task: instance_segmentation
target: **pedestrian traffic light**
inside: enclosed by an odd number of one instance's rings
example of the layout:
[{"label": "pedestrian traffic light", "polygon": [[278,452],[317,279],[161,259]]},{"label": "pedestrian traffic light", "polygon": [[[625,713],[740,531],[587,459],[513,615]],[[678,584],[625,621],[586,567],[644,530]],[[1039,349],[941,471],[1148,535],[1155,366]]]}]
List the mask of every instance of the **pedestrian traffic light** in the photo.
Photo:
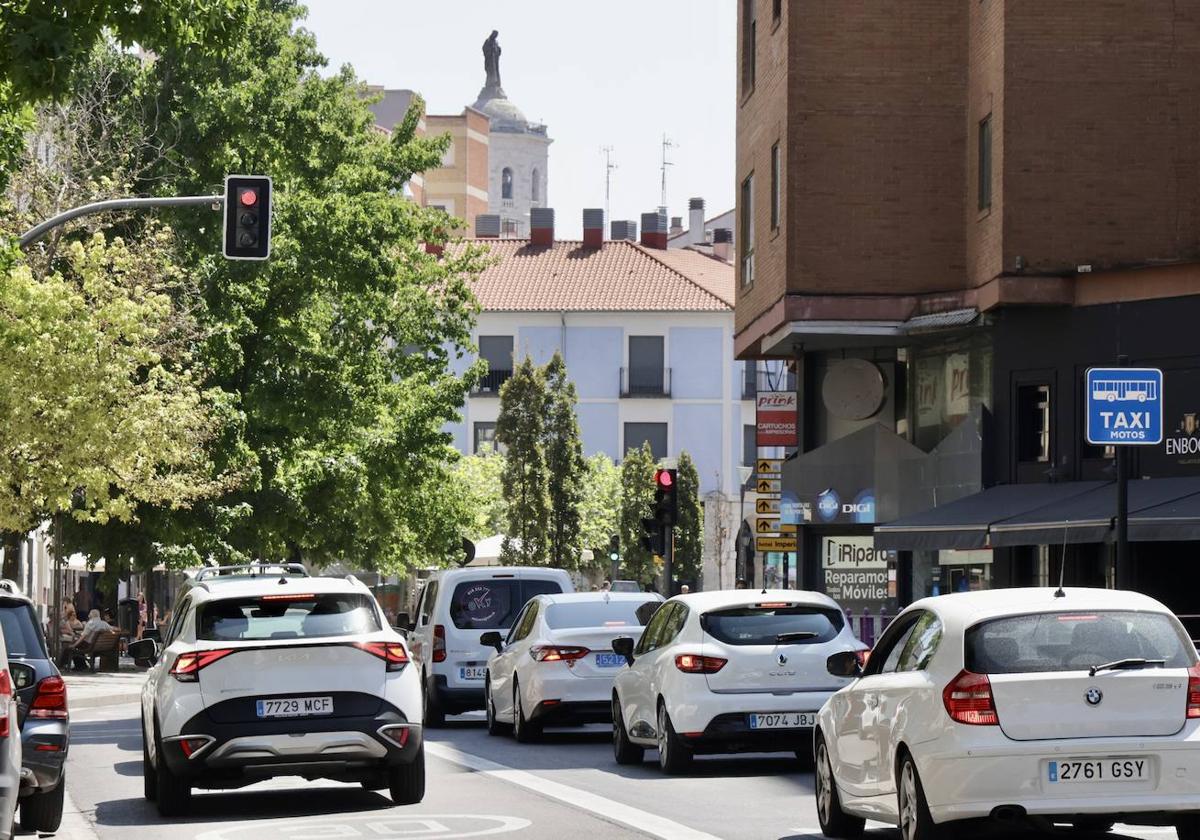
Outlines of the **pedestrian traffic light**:
[{"label": "pedestrian traffic light", "polygon": [[614,563],[619,562],[620,557],[619,547],[620,541],[619,535],[614,534],[610,536],[609,554],[610,560]]},{"label": "pedestrian traffic light", "polygon": [[268,176],[256,176],[227,175],[225,185],[223,251],[225,258],[240,260],[266,260],[270,253],[271,204],[272,181]]},{"label": "pedestrian traffic light", "polygon": [[643,549],[652,554],[661,556],[663,552],[663,544],[662,525],[655,517],[641,519],[643,533],[640,542]]},{"label": "pedestrian traffic light", "polygon": [[655,470],[655,490],[654,515],[658,522],[667,527],[674,527],[678,518],[677,487],[677,473],[675,469],[660,468]]}]

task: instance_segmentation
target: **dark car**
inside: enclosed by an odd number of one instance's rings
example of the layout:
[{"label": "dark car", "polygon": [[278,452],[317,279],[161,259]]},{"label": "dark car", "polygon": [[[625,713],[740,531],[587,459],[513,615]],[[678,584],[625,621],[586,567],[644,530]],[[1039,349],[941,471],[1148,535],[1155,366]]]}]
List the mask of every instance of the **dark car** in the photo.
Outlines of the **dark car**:
[{"label": "dark car", "polygon": [[52,832],[58,829],[62,818],[65,783],[65,767],[69,744],[69,721],[65,684],[47,646],[31,600],[23,595],[17,585],[9,580],[0,580],[0,625],[7,648],[8,661],[18,701],[18,719],[23,747],[21,796],[19,820],[21,829]]}]

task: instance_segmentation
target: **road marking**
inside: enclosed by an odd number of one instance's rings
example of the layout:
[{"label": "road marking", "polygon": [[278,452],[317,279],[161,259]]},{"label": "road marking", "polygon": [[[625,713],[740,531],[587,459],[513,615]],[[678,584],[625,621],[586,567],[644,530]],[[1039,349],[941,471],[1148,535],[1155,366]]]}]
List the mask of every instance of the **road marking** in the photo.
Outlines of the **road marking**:
[{"label": "road marking", "polygon": [[99,836],[91,822],[87,817],[78,807],[73,800],[69,790],[64,790],[64,796],[62,821],[56,835],[63,840],[99,840]]},{"label": "road marking", "polygon": [[664,840],[721,840],[716,836],[696,830],[655,814],[521,770],[504,765],[479,756],[467,753],[446,744],[426,741],[425,748],[428,753],[442,759],[527,789],[541,795],[590,812],[604,819],[622,824]]},{"label": "road marking", "polygon": [[196,840],[228,840],[236,836],[264,836],[263,832],[269,829],[272,840],[328,840],[332,838],[405,838],[420,837],[426,840],[451,840],[518,832],[530,827],[533,823],[526,818],[488,815],[399,815],[363,814],[315,819],[309,818],[247,823],[208,831],[197,836]]}]

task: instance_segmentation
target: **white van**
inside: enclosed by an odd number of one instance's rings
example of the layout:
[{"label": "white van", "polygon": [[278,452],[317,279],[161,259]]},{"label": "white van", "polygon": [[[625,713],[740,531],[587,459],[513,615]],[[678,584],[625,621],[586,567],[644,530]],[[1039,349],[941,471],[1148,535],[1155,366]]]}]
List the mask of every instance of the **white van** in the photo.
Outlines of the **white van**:
[{"label": "white van", "polygon": [[493,649],[480,643],[481,633],[491,630],[507,630],[528,599],[540,594],[573,593],[575,589],[567,572],[559,569],[524,567],[471,567],[436,571],[427,581],[420,595],[409,639],[412,654],[420,669],[424,700],[425,726],[440,726],[446,715],[485,709],[484,690],[488,659]]}]

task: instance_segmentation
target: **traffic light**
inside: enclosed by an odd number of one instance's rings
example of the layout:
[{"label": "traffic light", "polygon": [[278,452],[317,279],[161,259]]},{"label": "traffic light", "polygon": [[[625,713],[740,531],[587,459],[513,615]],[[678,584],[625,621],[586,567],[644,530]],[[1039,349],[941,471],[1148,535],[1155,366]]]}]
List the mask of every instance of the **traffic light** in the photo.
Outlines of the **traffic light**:
[{"label": "traffic light", "polygon": [[226,177],[225,188],[223,250],[225,258],[241,260],[266,260],[270,252],[271,205],[272,183],[270,177],[230,175]]},{"label": "traffic light", "polygon": [[655,470],[655,489],[654,518],[665,527],[674,527],[678,518],[677,487],[677,473],[675,469],[660,468]]},{"label": "traffic light", "polygon": [[619,549],[620,545],[620,540],[619,535],[614,534],[610,536],[609,553],[610,561],[614,563],[618,562],[620,558],[620,553]]},{"label": "traffic light", "polygon": [[663,543],[662,526],[656,518],[645,518],[641,520],[643,532],[640,542],[643,549],[652,554],[658,556],[663,555]]}]

